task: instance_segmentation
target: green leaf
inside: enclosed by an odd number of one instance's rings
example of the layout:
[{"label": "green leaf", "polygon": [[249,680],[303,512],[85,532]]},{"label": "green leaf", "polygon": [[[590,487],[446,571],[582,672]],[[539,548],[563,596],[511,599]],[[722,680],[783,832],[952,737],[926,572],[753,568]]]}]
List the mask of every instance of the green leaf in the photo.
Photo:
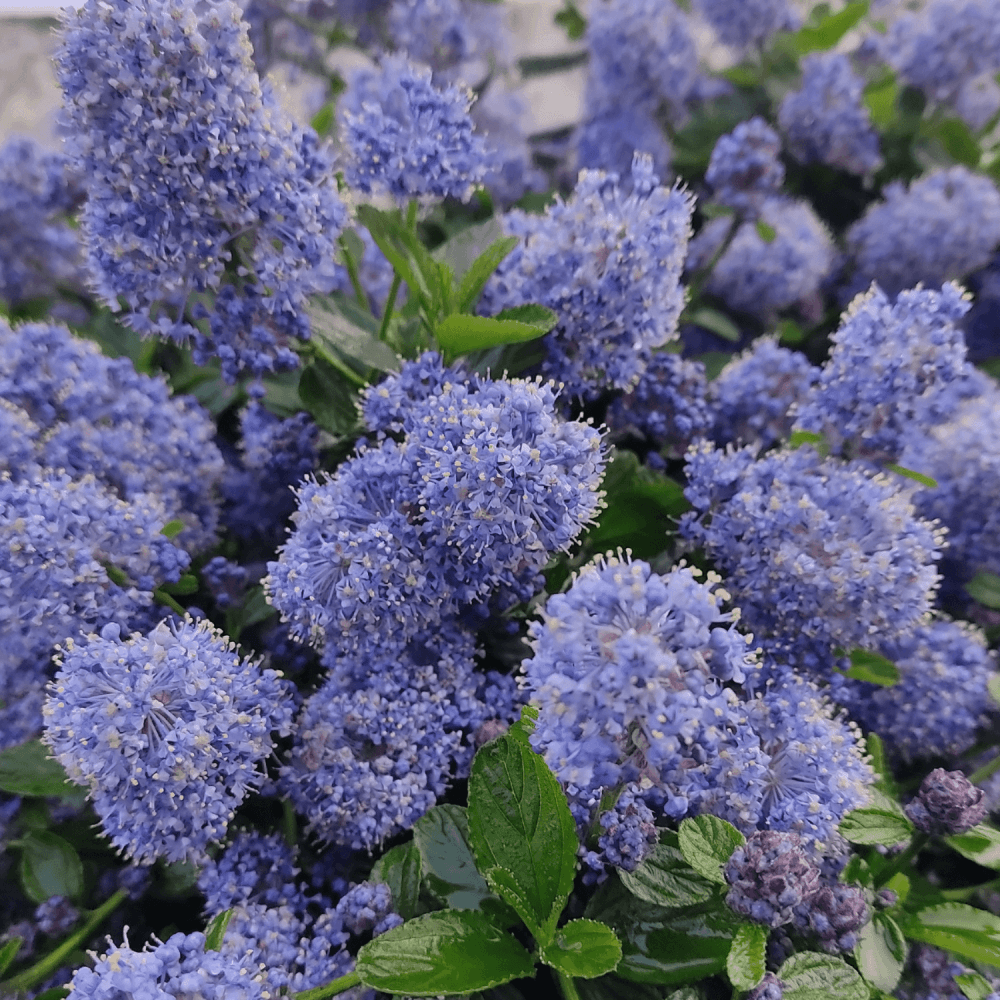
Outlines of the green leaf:
[{"label": "green leaf", "polygon": [[404,220],[398,211],[389,212],[380,210],[371,205],[357,205],[356,214],[359,222],[367,228],[376,244],[392,265],[395,271],[414,293],[428,295],[429,291],[412,258],[406,251],[406,244],[409,238]]},{"label": "green leaf", "polygon": [[500,320],[510,320],[543,328],[546,333],[553,329],[558,322],[558,316],[554,311],[540,304],[528,303],[505,309],[492,318]]},{"label": "green leaf", "polygon": [[351,436],[358,425],[358,410],[353,389],[339,372],[327,362],[321,359],[316,359],[302,371],[299,387],[301,399],[320,427],[338,436]]},{"label": "green leaf", "polygon": [[452,909],[480,909],[483,901],[491,895],[487,882],[477,869],[469,842],[469,825],[466,809],[455,805],[447,804],[432,808],[413,827],[415,844],[423,863],[423,869],[429,880],[429,888]]},{"label": "green leaf", "polygon": [[472,311],[478,301],[486,283],[502,262],[518,244],[519,240],[515,235],[499,238],[474,260],[461,279],[455,294],[454,308],[458,312],[466,313]]},{"label": "green leaf", "polygon": [[205,933],[205,951],[220,951],[230,921],[234,911],[228,908],[214,917],[207,927]]},{"label": "green leaf", "polygon": [[789,439],[790,446],[795,449],[805,444],[812,444],[817,446],[817,450],[822,451],[826,446],[826,442],[825,438],[822,434],[801,430],[797,430],[792,433]]},{"label": "green leaf", "polygon": [[555,321],[555,314],[550,312],[553,319],[552,324],[544,323],[539,324],[524,322],[514,319],[506,319],[459,314],[447,316],[437,324],[434,333],[439,345],[452,356],[499,345],[523,342],[536,339],[547,333]]},{"label": "green leaf", "polygon": [[1000,831],[988,824],[983,823],[973,827],[964,833],[944,838],[945,843],[965,857],[987,868],[1000,870]]},{"label": "green leaf", "polygon": [[389,993],[414,996],[437,996],[443,994],[467,994],[534,974],[534,963],[531,956],[514,937],[494,926],[484,915],[477,912],[444,910],[423,915],[388,931],[362,947],[357,955],[356,970],[365,986]]},{"label": "green leaf", "polygon": [[967,972],[954,977],[963,994],[970,1000],[984,1000],[994,992],[994,988],[985,977],[975,972]]},{"label": "green leaf", "polygon": [[277,614],[277,610],[268,603],[262,586],[255,586],[248,591],[242,603],[238,606],[226,609],[226,622],[225,633],[234,641],[238,640],[243,631]]},{"label": "green leaf", "polygon": [[899,984],[907,953],[907,945],[902,932],[894,920],[885,912],[876,912],[871,921],[861,929],[854,953],[857,966],[863,977],[874,986],[887,993],[891,993]]},{"label": "green leaf", "polygon": [[185,528],[185,522],[177,518],[166,523],[161,530],[160,533],[168,538],[174,538]]},{"label": "green leaf", "polygon": [[777,233],[774,227],[762,219],[758,219],[755,224],[756,231],[762,240],[766,243],[771,243],[775,240]]},{"label": "green leaf", "polygon": [[501,867],[493,867],[486,872],[486,879],[490,887],[502,901],[511,907],[536,939],[550,940],[551,933],[544,930],[539,921],[528,893],[510,869]]},{"label": "green leaf", "polygon": [[26,895],[36,903],[41,903],[53,896],[60,895],[79,901],[83,891],[83,871],[80,859],[74,847],[61,837],[49,831],[39,830],[28,833],[22,840],[21,881]]},{"label": "green leaf", "polygon": [[981,153],[978,143],[968,125],[962,120],[958,118],[946,118],[939,123],[937,129],[937,135],[948,154],[957,162],[972,168],[978,167],[981,157]]},{"label": "green leaf", "polygon": [[726,962],[726,971],[733,986],[742,991],[750,990],[760,982],[766,972],[766,946],[768,935],[768,929],[756,923],[745,922],[740,926],[732,942]]},{"label": "green leaf", "polygon": [[800,54],[821,50],[827,50],[835,46],[845,34],[853,28],[867,13],[869,5],[868,0],[857,0],[849,3],[841,10],[824,18],[818,26],[807,26],[802,28],[791,37],[796,51]]},{"label": "green leaf", "polygon": [[746,840],[742,833],[726,821],[709,814],[682,820],[678,834],[679,847],[684,857],[694,870],[710,881],[722,885],[727,885],[722,869],[736,848],[745,844]]},{"label": "green leaf", "polygon": [[799,323],[794,320],[788,319],[778,321],[776,328],[782,346],[792,346],[800,344],[805,340],[806,332]]},{"label": "green leaf", "polygon": [[696,310],[687,317],[690,322],[714,333],[721,337],[734,343],[738,343],[741,336],[740,328],[725,314],[712,308],[704,307]]},{"label": "green leaf", "polygon": [[370,877],[376,882],[385,884],[389,887],[392,897],[394,909],[406,920],[410,920],[420,912],[419,898],[422,876],[422,858],[415,842],[411,842],[396,846],[384,854],[373,867]]},{"label": "green leaf", "polygon": [[646,860],[633,871],[620,870],[619,875],[624,886],[633,894],[646,902],[665,907],[681,907],[705,901],[712,896],[716,885],[704,878],[688,864],[680,850],[664,844],[658,844]]},{"label": "green leaf", "polygon": [[71,991],[70,987],[54,987],[40,993],[35,996],[34,1000],[63,1000],[70,995]]},{"label": "green leaf", "polygon": [[839,826],[839,831],[844,838],[852,843],[867,845],[884,845],[889,846],[909,839],[913,832],[913,825],[904,814],[876,807],[862,807],[848,813],[842,820]]},{"label": "green leaf", "polygon": [[875,883],[872,871],[866,860],[858,855],[853,855],[849,860],[840,874],[839,881],[844,884],[851,885],[859,885],[866,888],[874,889]]},{"label": "green leaf", "polygon": [[67,779],[65,771],[59,762],[48,757],[49,750],[37,739],[0,751],[0,790],[17,795],[46,797],[73,794],[76,788]]},{"label": "green leaf", "polygon": [[869,989],[859,974],[841,959],[819,953],[801,952],[788,959],[776,973],[783,985],[783,1000],[869,1000]]},{"label": "green leaf", "polygon": [[879,779],[878,783],[880,787],[891,791],[892,783],[892,777],[888,765],[883,742],[880,736],[873,732],[867,735],[865,739],[866,746],[872,767]]},{"label": "green leaf", "polygon": [[23,943],[23,938],[15,936],[0,946],[0,977],[4,974],[16,957]]},{"label": "green leaf", "polygon": [[564,6],[554,17],[555,23],[564,28],[570,41],[576,41],[583,37],[586,30],[587,22],[572,0],[565,0]]},{"label": "green leaf", "polygon": [[311,119],[310,124],[313,129],[321,136],[325,136],[331,132],[335,121],[335,104],[331,101],[327,101]]},{"label": "green leaf", "polygon": [[896,112],[896,103],[899,96],[899,87],[894,74],[891,70],[886,69],[883,74],[865,88],[863,98],[871,117],[872,122],[879,130],[883,130],[892,123]]},{"label": "green leaf", "polygon": [[540,950],[540,957],[543,962],[574,978],[593,979],[613,971],[618,965],[622,957],[622,947],[616,935],[607,925],[590,919],[576,919],[569,922],[556,931],[552,941]]},{"label": "green leaf", "polygon": [[497,216],[492,216],[485,221],[468,226],[462,229],[432,252],[432,257],[437,261],[450,267],[456,281],[461,282],[474,262],[489,251],[490,247],[506,237],[501,222]]},{"label": "green leaf", "polygon": [[552,933],[573,886],[578,843],[575,826],[562,789],[542,758],[519,738],[507,734],[481,747],[474,759],[469,780],[468,811],[470,841],[481,872],[498,866],[516,873],[544,935]]},{"label": "green leaf", "polygon": [[908,915],[902,928],[907,937],[953,952],[962,957],[1000,967],[1000,919],[992,914],[961,903],[947,902],[923,908],[917,913]]},{"label": "green leaf", "polygon": [[343,312],[334,299],[312,299],[306,308],[312,331],[312,338],[324,347],[350,361],[354,361],[364,368],[374,369],[380,372],[394,372],[400,369],[400,359],[390,347],[370,331],[358,325]]},{"label": "green leaf", "polygon": [[849,655],[851,666],[844,674],[848,678],[874,683],[884,687],[893,686],[900,681],[900,672],[893,662],[877,653],[861,649],[852,649]]},{"label": "green leaf", "polygon": [[965,586],[967,593],[975,600],[986,607],[996,610],[1000,610],[1000,576],[986,572],[978,572]]},{"label": "green leaf", "polygon": [[936,480],[930,477],[918,472],[896,464],[886,464],[884,468],[917,482],[929,488],[934,488],[938,485]]},{"label": "green leaf", "polygon": [[995,704],[1000,705],[1000,675],[996,674],[992,674],[987,681],[987,689],[990,696],[993,700]]},{"label": "green leaf", "polygon": [[187,573],[182,576],[175,583],[163,585],[161,589],[168,594],[178,596],[185,596],[196,592],[199,586],[197,577],[193,574]]}]

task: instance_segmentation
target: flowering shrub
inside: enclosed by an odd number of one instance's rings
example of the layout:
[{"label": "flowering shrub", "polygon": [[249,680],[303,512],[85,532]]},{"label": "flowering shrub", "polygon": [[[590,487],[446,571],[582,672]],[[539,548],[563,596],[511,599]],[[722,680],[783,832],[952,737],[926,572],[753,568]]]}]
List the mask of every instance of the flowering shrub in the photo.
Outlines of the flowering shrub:
[{"label": "flowering shrub", "polygon": [[[88,0],[64,16],[56,61],[64,98],[61,153],[19,139],[0,149],[0,526],[0,995],[35,1000],[247,1000],[475,996],[488,1000],[747,997],[751,1000],[1000,999],[999,825],[1000,719],[1000,291],[1000,18],[991,0],[856,1],[806,12],[788,0],[567,0],[556,16],[573,46],[568,55],[519,58],[506,7],[472,0]],[[560,132],[532,131],[526,78],[585,64],[579,120]],[[308,86],[309,124],[284,110],[266,74],[289,64]]]}]

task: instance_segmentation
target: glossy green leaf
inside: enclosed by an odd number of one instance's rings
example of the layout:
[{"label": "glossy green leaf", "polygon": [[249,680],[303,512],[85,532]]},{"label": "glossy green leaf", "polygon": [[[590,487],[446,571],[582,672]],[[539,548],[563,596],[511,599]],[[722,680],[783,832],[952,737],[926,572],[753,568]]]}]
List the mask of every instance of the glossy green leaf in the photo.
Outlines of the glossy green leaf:
[{"label": "glossy green leaf", "polygon": [[184,521],[177,518],[166,523],[161,530],[160,533],[168,538],[175,538],[185,527]]},{"label": "glossy green leaf", "polygon": [[47,797],[72,793],[74,786],[67,780],[65,771],[59,762],[48,758],[49,750],[37,739],[0,751],[0,790],[16,795],[40,796]]},{"label": "glossy green leaf", "polygon": [[974,972],[968,972],[955,976],[955,981],[968,1000],[984,1000],[995,992],[994,986],[983,976]]},{"label": "glossy green leaf", "polygon": [[758,219],[755,224],[756,232],[765,243],[771,243],[775,240],[777,233],[774,227],[762,219]]},{"label": "glossy green leaf", "polygon": [[1000,967],[1000,918],[988,912],[961,903],[947,902],[923,908],[914,914],[908,915],[902,927],[903,932],[911,939],[945,949],[965,958]]},{"label": "glossy green leaf", "polygon": [[614,971],[620,962],[622,955],[621,943],[608,925],[589,919],[576,919],[569,922],[555,931],[552,941],[540,949],[540,957],[543,962],[574,978],[592,979]]},{"label": "glossy green leaf", "polygon": [[859,885],[866,888],[875,888],[874,877],[866,860],[858,855],[852,855],[840,874],[839,881],[844,884],[851,885]]},{"label": "glossy green leaf", "polygon": [[823,435],[818,433],[801,430],[797,430],[792,433],[789,439],[789,444],[793,449],[808,444],[816,446],[816,450],[824,454],[828,447],[825,439]]},{"label": "glossy green leaf", "polygon": [[517,236],[505,236],[497,239],[481,254],[474,260],[462,277],[455,294],[453,306],[456,311],[465,313],[473,310],[478,301],[486,283],[506,257],[510,254],[520,241]]},{"label": "glossy green leaf", "polygon": [[447,264],[451,270],[456,281],[461,282],[474,262],[487,252],[492,245],[505,237],[501,220],[495,215],[482,222],[473,224],[462,229],[444,243],[432,251],[432,257],[440,263]]},{"label": "glossy green leaf", "polygon": [[895,664],[885,657],[872,651],[861,649],[852,649],[849,655],[851,665],[844,673],[846,677],[877,684],[884,687],[893,686],[901,680],[899,671]]},{"label": "glossy green leaf", "polygon": [[356,971],[366,986],[389,993],[413,996],[437,996],[443,994],[466,994],[532,975],[534,971],[534,960],[514,937],[493,925],[483,914],[473,911],[457,911],[446,910],[427,914],[405,923],[377,937],[361,948],[357,956]]},{"label": "glossy green leaf", "polygon": [[358,426],[359,416],[354,389],[332,365],[321,359],[316,359],[303,369],[299,385],[299,390],[302,401],[320,427],[338,436],[350,436]]},{"label": "glossy green leaf", "polygon": [[706,879],[689,865],[680,850],[660,843],[653,850],[643,863],[631,872],[620,870],[619,875],[623,885],[633,894],[646,902],[665,907],[680,907],[702,902],[711,897],[715,891],[715,883]]},{"label": "glossy green leaf", "polygon": [[234,911],[228,908],[214,917],[208,925],[205,932],[205,951],[220,951],[230,921]]},{"label": "glossy green leaf", "polygon": [[486,881],[477,869],[470,845],[468,817],[465,809],[456,805],[448,804],[432,808],[414,826],[414,842],[421,856],[424,871],[431,881],[431,890],[453,909],[478,909],[491,894]]},{"label": "glossy green leaf", "polygon": [[793,35],[794,48],[800,54],[830,49],[834,47],[846,33],[852,29],[867,13],[869,5],[868,0],[853,0],[838,12],[828,15],[817,26],[805,26]]},{"label": "glossy green leaf", "polygon": [[419,897],[423,873],[421,855],[414,840],[404,844],[398,845],[387,852],[373,866],[371,877],[374,881],[386,884],[391,891],[394,909],[406,920],[411,919],[420,912]]},{"label": "glossy green leaf", "polygon": [[570,41],[575,41],[581,39],[586,31],[587,21],[576,6],[571,0],[564,0],[564,7],[554,16],[555,23],[563,27]]},{"label": "glossy green leaf", "polygon": [[956,162],[971,168],[978,167],[981,157],[981,151],[978,143],[969,126],[960,118],[950,117],[941,121],[938,125],[936,134],[947,152]]},{"label": "glossy green leaf", "polygon": [[880,130],[884,129],[892,123],[896,113],[896,103],[899,96],[899,87],[894,74],[891,70],[886,70],[883,74],[865,88],[863,98],[874,125]]},{"label": "glossy green leaf", "polygon": [[887,464],[884,468],[888,470],[917,482],[929,488],[934,488],[938,485],[936,480],[924,474],[897,464]]},{"label": "glossy green leaf", "polygon": [[382,372],[399,371],[400,359],[387,344],[379,340],[376,335],[353,322],[332,299],[312,299],[306,308],[312,331],[312,338],[321,345],[349,360],[357,362],[362,366]]},{"label": "glossy green leaf", "polygon": [[704,306],[692,312],[687,318],[690,322],[710,331],[723,338],[734,343],[739,342],[741,335],[740,329],[728,316],[721,312]]},{"label": "glossy green leaf", "polygon": [[947,844],[965,857],[985,867],[1000,870],[1000,830],[986,823],[973,827],[964,833],[944,838]]},{"label": "glossy green leaf", "polygon": [[509,868],[495,867],[487,870],[486,877],[489,886],[500,899],[513,909],[520,919],[536,939],[546,943],[551,940],[552,931],[543,927],[534,909],[533,903],[528,892]]},{"label": "glossy green leaf", "polygon": [[760,982],[766,971],[766,946],[768,935],[768,929],[758,924],[747,922],[740,926],[732,942],[726,962],[726,971],[732,985],[742,991],[750,990]]},{"label": "glossy green leaf", "polygon": [[967,593],[975,600],[986,607],[996,610],[1000,610],[1000,576],[986,572],[978,572],[965,586]]},{"label": "glossy green leaf", "polygon": [[38,904],[54,896],[61,895],[78,902],[83,892],[83,868],[79,857],[74,847],[61,837],[49,831],[39,830],[28,833],[22,840],[22,853],[20,870],[22,886],[27,896]]},{"label": "glossy green leaf", "polygon": [[871,920],[859,932],[858,943],[854,952],[856,964],[863,977],[874,986],[890,994],[899,984],[907,953],[907,947],[904,935],[892,917],[883,912],[876,912]]},{"label": "glossy green leaf", "polygon": [[870,990],[858,973],[840,958],[812,952],[801,952],[789,958],[776,973],[783,986],[783,1000],[869,1000]]},{"label": "glossy green leaf", "polygon": [[186,573],[179,578],[175,583],[167,584],[163,585],[161,589],[168,594],[175,596],[186,596],[194,593],[199,589],[198,579],[194,574]]},{"label": "glossy green leaf", "polygon": [[0,976],[3,975],[13,962],[21,948],[24,939],[18,936],[14,936],[0,946]]},{"label": "glossy green leaf", "polygon": [[523,322],[517,319],[508,319],[460,314],[453,314],[442,319],[434,330],[435,336],[442,349],[454,356],[499,345],[517,343],[533,340],[543,336],[552,326],[547,323]]},{"label": "glossy green leaf", "polygon": [[745,836],[726,821],[712,815],[703,815],[683,820],[678,831],[679,847],[685,859],[695,871],[711,882],[722,885],[726,884],[722,869],[736,848],[746,843]]},{"label": "glossy green leaf", "polygon": [[562,788],[543,760],[525,741],[507,734],[483,746],[475,755],[469,780],[468,811],[470,841],[480,872],[502,867],[516,873],[539,925],[550,933],[555,926],[573,886],[578,843],[575,826]]},{"label": "glossy green leaf", "polygon": [[844,838],[852,843],[867,845],[883,845],[890,846],[909,839],[913,832],[913,825],[903,813],[880,808],[865,807],[851,811],[845,816],[839,826],[839,831]]}]

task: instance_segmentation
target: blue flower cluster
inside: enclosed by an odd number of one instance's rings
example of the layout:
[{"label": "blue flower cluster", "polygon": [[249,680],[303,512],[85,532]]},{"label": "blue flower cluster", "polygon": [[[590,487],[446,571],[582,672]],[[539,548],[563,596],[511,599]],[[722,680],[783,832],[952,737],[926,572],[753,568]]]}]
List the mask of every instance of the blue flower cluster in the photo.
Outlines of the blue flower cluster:
[{"label": "blue flower cluster", "polygon": [[660,186],[649,156],[636,156],[632,165],[632,192],[627,195],[620,189],[617,175],[583,170],[571,198],[555,201],[542,217],[514,210],[503,218],[506,231],[524,238],[487,283],[479,309],[486,314],[530,302],[540,302],[556,312],[560,321],[543,342],[547,353],[541,372],[563,384],[570,397],[594,398],[607,388],[631,388],[636,384],[653,351],[677,337],[677,324],[685,298],[680,279],[688,242],[693,201],[684,190]]},{"label": "blue flower cluster", "polygon": [[470,112],[474,95],[462,85],[450,84],[439,90],[433,85],[431,70],[400,55],[385,55],[377,69],[359,69],[353,75],[339,110],[342,139],[349,153],[346,174],[349,184],[363,192],[387,191],[398,200],[452,197],[467,200],[477,184],[485,180],[490,164],[484,138],[475,134]]},{"label": "blue flower cluster", "polygon": [[777,31],[797,27],[798,17],[793,5],[786,0],[696,0],[696,9],[714,28],[720,41],[740,49],[752,46],[761,46]]},{"label": "blue flower cluster", "polygon": [[746,215],[757,215],[765,198],[780,192],[785,176],[785,167],[778,158],[781,150],[781,140],[777,133],[759,116],[739,124],[732,132],[722,136],[715,145],[705,176],[706,183],[711,187],[714,199],[721,204],[729,206]]},{"label": "blue flower cluster", "polygon": [[962,165],[930,173],[912,182],[908,188],[896,180],[883,189],[883,200],[873,203],[861,218],[846,231],[846,244],[854,269],[854,289],[861,290],[875,280],[890,295],[919,284],[939,285],[946,280],[960,278],[988,263],[1000,239],[1000,192],[989,178],[972,172]]},{"label": "blue flower cluster", "polygon": [[288,685],[273,671],[261,671],[251,662],[240,657],[223,635],[207,623],[188,620],[174,627],[161,623],[147,635],[137,633],[124,639],[115,623],[77,641],[67,640],[60,654],[60,667],[45,704],[45,741],[75,783],[85,785],[108,838],[126,855],[146,863],[160,857],[170,861],[202,859],[208,846],[223,837],[236,807],[260,781],[260,763],[274,751],[274,733],[288,734],[291,722]]},{"label": "blue flower cluster", "polygon": [[802,89],[785,96],[779,110],[778,121],[786,137],[789,152],[802,163],[819,162],[856,174],[868,175],[881,165],[879,137],[872,125],[869,113],[863,102],[864,80],[854,72],[847,56],[837,53],[817,53],[804,57]]},{"label": "blue flower cluster", "polygon": [[832,648],[871,647],[916,625],[929,610],[938,576],[935,566],[941,543],[941,531],[917,516],[912,504],[887,477],[829,459],[823,461],[811,447],[773,453],[756,460],[753,447],[726,453],[705,445],[688,453],[686,496],[695,510],[682,518],[681,533],[704,549],[720,570],[747,624],[770,651],[816,670],[826,670]]},{"label": "blue flower cluster", "polygon": [[[227,379],[247,370],[255,375],[294,363],[290,339],[309,335],[301,314],[306,295],[323,287],[346,212],[337,195],[330,161],[312,133],[301,133],[280,111],[271,92],[261,87],[238,6],[225,0],[199,7],[181,0],[90,2],[66,17],[58,66],[75,166],[87,177],[87,199],[81,217],[91,279],[100,298],[114,311],[127,303],[126,321],[140,333],[193,341],[200,357],[219,355]],[[204,293],[228,289],[209,311],[203,304]]]}]

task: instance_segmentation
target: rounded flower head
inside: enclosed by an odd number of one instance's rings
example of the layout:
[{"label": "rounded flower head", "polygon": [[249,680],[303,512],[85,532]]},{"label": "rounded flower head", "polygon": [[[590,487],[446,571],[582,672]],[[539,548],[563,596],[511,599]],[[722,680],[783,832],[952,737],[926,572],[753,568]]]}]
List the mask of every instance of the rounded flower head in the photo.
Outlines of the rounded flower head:
[{"label": "rounded flower head", "polygon": [[712,26],[723,43],[739,48],[762,44],[777,31],[797,27],[798,19],[793,6],[786,0],[696,0],[696,9]]},{"label": "rounded flower head", "polygon": [[[822,281],[831,272],[834,261],[834,246],[828,231],[808,203],[772,195],[761,202],[759,221],[743,222],[713,269],[708,288],[734,310],[763,315],[788,308],[816,293]],[[704,239],[712,242],[722,237],[725,228],[706,227]],[[702,248],[699,239],[698,256],[708,248]]]},{"label": "rounded flower head", "polygon": [[899,180],[887,185],[883,192],[883,200],[872,204],[861,218],[848,229],[846,237],[847,248],[854,262],[854,288],[863,288],[874,280],[890,295],[920,283],[938,285],[947,280],[960,278],[987,264],[1000,240],[1000,192],[989,178],[972,172],[962,165],[930,173],[912,182],[907,190]]},{"label": "rounded flower head", "polygon": [[385,55],[378,70],[366,69],[356,71],[340,104],[341,136],[350,156],[346,173],[348,183],[362,191],[385,190],[399,200],[427,197],[467,199],[488,174],[490,159],[483,138],[475,134],[470,112],[474,98],[470,90],[455,84],[438,90],[431,82],[431,69],[412,62],[403,55]]},{"label": "rounded flower head", "polygon": [[881,647],[879,651],[896,665],[901,680],[888,688],[863,681],[843,680],[835,684],[832,694],[859,723],[883,737],[888,754],[897,761],[955,755],[972,748],[978,730],[987,723],[993,705],[988,692],[988,682],[997,672],[996,655],[988,649],[983,632],[968,623],[940,621],[918,627]]},{"label": "rounded flower head", "polygon": [[741,682],[758,667],[742,635],[715,625],[729,621],[711,584],[700,583],[691,569],[680,568],[660,577],[644,562],[608,558],[591,564],[580,572],[567,592],[550,597],[542,613],[542,621],[531,626],[534,655],[523,663],[526,684],[540,713],[531,741],[575,800],[585,807],[604,789],[642,776],[644,790],[652,785],[666,812],[675,818],[686,813],[699,790],[699,769],[718,747],[736,710],[736,697],[725,682]]},{"label": "rounded flower head", "polygon": [[556,311],[560,321],[542,342],[548,353],[541,372],[565,384],[565,392],[573,397],[595,398],[608,387],[628,389],[636,384],[653,350],[677,337],[677,322],[686,297],[680,281],[690,230],[692,198],[681,189],[660,186],[649,157],[636,155],[632,167],[633,192],[626,195],[618,185],[618,175],[582,170],[575,191],[567,201],[557,201],[540,217],[514,210],[504,218],[506,231],[525,238],[499,267],[485,288],[479,311],[490,314],[517,305],[536,301]]},{"label": "rounded flower head", "polygon": [[917,828],[925,832],[942,836],[950,836],[966,832],[984,820],[988,812],[984,790],[973,785],[962,772],[937,768],[925,777],[916,796],[906,807],[906,814]]},{"label": "rounded flower head", "polygon": [[106,626],[101,634],[65,643],[44,710],[46,721],[45,741],[75,783],[89,786],[92,803],[112,844],[128,856],[147,863],[160,856],[169,861],[201,859],[208,845],[223,837],[235,809],[260,780],[259,764],[273,751],[272,731],[289,732],[291,707],[287,686],[274,671],[261,671],[249,661],[242,660],[225,637],[203,620],[196,623],[189,619],[175,627],[162,623],[148,634],[121,639],[117,626]]},{"label": "rounded flower head", "polygon": [[869,647],[918,623],[928,611],[938,576],[934,565],[942,538],[933,525],[918,518],[911,502],[885,477],[831,460],[823,460],[810,448],[775,453],[755,461],[752,447],[738,452],[715,451],[708,445],[689,452],[687,497],[696,510],[684,516],[681,530],[714,560],[750,628],[772,652],[798,656],[802,666],[828,668],[832,647]]},{"label": "rounded flower head", "polygon": [[785,175],[784,167],[778,158],[781,150],[781,140],[775,131],[759,116],[738,125],[731,133],[722,136],[715,145],[704,179],[712,187],[715,200],[747,214],[755,215],[764,198],[780,191]]},{"label": "rounded flower head", "polygon": [[953,383],[964,381],[966,374],[964,336],[956,324],[970,307],[961,287],[947,283],[939,291],[917,288],[900,293],[893,303],[877,285],[851,303],[832,338],[833,348],[817,382],[798,407],[796,428],[826,435],[832,448],[847,455],[895,461],[911,428],[921,434],[950,416],[958,400]]},{"label": "rounded flower head", "polygon": [[[232,379],[245,368],[256,374],[294,363],[288,338],[308,335],[308,325],[298,318],[308,294],[324,286],[346,212],[336,193],[331,160],[318,148],[315,133],[302,133],[283,115],[270,91],[262,89],[239,8],[228,0],[199,4],[181,0],[90,0],[77,12],[67,13],[57,62],[75,161],[88,180],[88,198],[81,217],[91,276],[99,296],[115,311],[121,297],[129,307],[127,322],[140,333],[193,341],[197,354],[220,356],[224,375]],[[215,309],[190,310],[197,296],[221,291]]]}]

